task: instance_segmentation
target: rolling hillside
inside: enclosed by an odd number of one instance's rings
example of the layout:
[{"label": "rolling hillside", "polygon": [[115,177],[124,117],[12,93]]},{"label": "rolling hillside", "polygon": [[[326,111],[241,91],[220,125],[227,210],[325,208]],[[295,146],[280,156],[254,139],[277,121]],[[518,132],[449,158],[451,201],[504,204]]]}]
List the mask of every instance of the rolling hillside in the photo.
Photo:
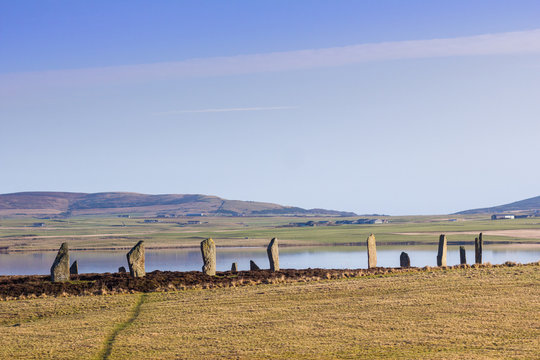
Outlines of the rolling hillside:
[{"label": "rolling hillside", "polygon": [[354,213],[320,209],[306,209],[269,203],[233,200],[228,200],[213,196],[194,194],[174,194],[152,195],[122,192],[87,193],[49,192],[20,192],[22,193],[0,194],[0,216],[57,216],[61,217],[83,215],[111,215],[126,214],[144,216],[155,216],[159,215],[178,216],[185,215],[189,213],[204,213],[210,215],[235,216],[294,215],[309,215],[354,216]]},{"label": "rolling hillside", "polygon": [[530,198],[523,200],[493,207],[467,210],[456,213],[457,214],[463,214],[492,213],[518,212],[524,212],[531,211],[540,210],[540,196]]}]

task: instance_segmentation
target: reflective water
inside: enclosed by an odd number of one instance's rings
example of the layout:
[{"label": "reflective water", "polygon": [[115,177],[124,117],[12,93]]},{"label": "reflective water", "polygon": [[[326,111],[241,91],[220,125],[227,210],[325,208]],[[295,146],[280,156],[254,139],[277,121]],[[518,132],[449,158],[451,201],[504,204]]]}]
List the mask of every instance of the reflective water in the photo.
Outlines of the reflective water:
[{"label": "reflective water", "polygon": [[[321,246],[317,247],[280,247],[280,268],[333,268],[337,269],[350,268],[367,268],[367,248],[358,246]],[[155,270],[186,271],[201,271],[202,263],[199,249],[178,249],[156,250],[146,249],[146,268],[148,272]],[[22,253],[0,253],[0,275],[15,275],[48,274],[55,257],[56,252],[24,252]],[[93,273],[116,272],[121,265],[127,268],[126,251],[70,251],[70,261],[78,260],[80,273]],[[399,255],[403,250],[409,254],[412,266],[436,266],[437,246],[394,246],[390,247],[380,246],[377,249],[378,265],[385,267],[399,267]],[[498,264],[508,261],[526,263],[540,261],[540,246],[512,245],[484,245],[483,261]],[[232,262],[238,262],[239,270],[249,270],[249,260],[253,260],[262,268],[269,268],[268,261],[265,248],[217,248],[217,271],[229,270]],[[448,246],[448,265],[459,265],[459,246]],[[466,247],[468,264],[474,263],[474,247]]]}]

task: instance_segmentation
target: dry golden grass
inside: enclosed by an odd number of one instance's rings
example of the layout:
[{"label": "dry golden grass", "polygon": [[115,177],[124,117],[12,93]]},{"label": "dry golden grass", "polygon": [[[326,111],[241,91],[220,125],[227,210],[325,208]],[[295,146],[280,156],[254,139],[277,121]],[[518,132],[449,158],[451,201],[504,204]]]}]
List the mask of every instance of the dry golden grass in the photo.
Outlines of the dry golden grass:
[{"label": "dry golden grass", "polygon": [[436,359],[469,358],[538,358],[540,331],[540,267],[529,267],[465,269],[420,273],[383,277],[284,285],[269,285],[228,289],[151,294],[142,306],[140,315],[131,326],[118,336],[112,352],[111,359],[151,359],[174,358],[192,359],[235,358],[247,359],[262,358],[293,358],[316,359],[341,358],[422,358]]},{"label": "dry golden grass", "polygon": [[0,302],[0,359],[88,359],[95,358],[102,348],[105,340],[117,323],[124,321],[135,300],[136,295],[117,295],[115,296],[102,296],[45,298]]},{"label": "dry golden grass", "polygon": [[[540,265],[452,269],[289,284],[273,284],[215,289],[128,295],[25,300],[0,302],[0,358],[71,358],[75,359],[102,358],[107,341],[114,333],[109,359],[287,359],[291,358],[312,359],[374,359],[379,358],[424,359],[535,359],[539,359],[540,337]],[[134,312],[137,302],[141,306]]]}]

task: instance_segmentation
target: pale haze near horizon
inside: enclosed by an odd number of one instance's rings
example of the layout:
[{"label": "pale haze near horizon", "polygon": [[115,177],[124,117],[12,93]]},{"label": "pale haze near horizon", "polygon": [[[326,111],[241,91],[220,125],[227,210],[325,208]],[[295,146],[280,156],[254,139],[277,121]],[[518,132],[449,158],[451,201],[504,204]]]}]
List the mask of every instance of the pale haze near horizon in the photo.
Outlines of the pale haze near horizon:
[{"label": "pale haze near horizon", "polygon": [[327,208],[361,213],[410,214],[443,214],[471,208],[491,206],[539,195],[540,168],[535,164],[540,148],[540,5],[534,1],[416,2],[359,2],[297,1],[208,3],[188,2],[42,2],[33,4],[0,1],[0,193],[40,190],[86,192],[121,191],[148,193],[202,193],[234,199],[272,202],[308,208]]}]

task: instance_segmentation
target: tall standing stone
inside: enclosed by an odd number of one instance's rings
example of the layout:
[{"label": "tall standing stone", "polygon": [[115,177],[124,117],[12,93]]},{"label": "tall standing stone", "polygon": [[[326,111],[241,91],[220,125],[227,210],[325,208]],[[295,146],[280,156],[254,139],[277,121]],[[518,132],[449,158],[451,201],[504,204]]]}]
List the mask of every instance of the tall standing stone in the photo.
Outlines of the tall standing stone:
[{"label": "tall standing stone", "polygon": [[440,235],[439,242],[437,258],[437,266],[447,266],[447,239],[446,237],[444,234]]},{"label": "tall standing stone", "polygon": [[127,260],[130,273],[131,277],[145,277],[145,255],[144,242],[140,240],[127,254]]},{"label": "tall standing stone", "polygon": [[70,274],[73,275],[77,275],[78,273],[78,262],[77,260],[73,262],[70,268]]},{"label": "tall standing stone", "polygon": [[464,246],[460,246],[459,248],[460,258],[460,264],[465,265],[463,264],[467,264],[466,257],[466,252]]},{"label": "tall standing stone", "polygon": [[238,264],[235,262],[233,262],[231,268],[231,272],[235,273],[238,272]]},{"label": "tall standing stone", "polygon": [[370,234],[368,238],[367,237],[367,242],[368,262],[368,268],[373,268],[377,266],[377,265],[376,242],[374,234]]},{"label": "tall standing stone", "polygon": [[273,271],[279,271],[279,257],[278,242],[277,238],[273,238],[269,244],[267,248],[267,253],[269,260],[270,266],[270,270]]},{"label": "tall standing stone", "polygon": [[50,269],[51,273],[51,281],[56,282],[68,281],[70,279],[69,264],[69,252],[68,245],[65,241],[61,246],[58,252],[54,262]]},{"label": "tall standing stone", "polygon": [[201,252],[203,260],[203,264],[202,271],[206,274],[212,276],[216,274],[216,249],[215,242],[210,238],[202,241],[200,245],[201,247]]},{"label": "tall standing stone", "polygon": [[259,266],[252,260],[250,260],[250,271],[259,270],[260,270]]},{"label": "tall standing stone", "polygon": [[400,267],[404,268],[409,267],[410,267],[410,259],[408,254],[404,252],[403,251],[400,255]]},{"label": "tall standing stone", "polygon": [[475,238],[475,263],[478,264],[482,264],[482,260],[483,240],[483,235],[484,234],[480,233],[478,238]]}]

